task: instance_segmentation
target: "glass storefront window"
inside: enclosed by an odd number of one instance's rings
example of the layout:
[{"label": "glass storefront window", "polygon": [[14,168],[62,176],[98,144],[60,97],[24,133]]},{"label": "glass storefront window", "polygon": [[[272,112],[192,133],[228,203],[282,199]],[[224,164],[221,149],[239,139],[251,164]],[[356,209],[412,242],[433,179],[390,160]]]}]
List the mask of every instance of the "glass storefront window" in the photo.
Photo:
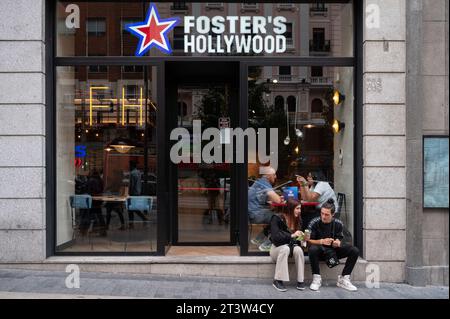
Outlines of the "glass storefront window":
[{"label": "glass storefront window", "polygon": [[325,187],[330,190],[327,196],[334,199],[337,209],[337,215],[344,223],[347,231],[346,240],[351,241],[353,229],[353,185],[354,165],[353,160],[354,138],[353,125],[354,121],[353,98],[353,67],[325,67],[319,66],[307,67],[293,66],[261,66],[249,67],[248,92],[248,124],[250,128],[278,128],[278,161],[275,181],[262,167],[271,163],[248,163],[249,197],[249,251],[258,251],[270,247],[270,241],[266,241],[267,247],[260,244],[264,243],[263,229],[270,221],[271,215],[288,209],[286,205],[277,205],[269,202],[274,199],[267,195],[271,190],[266,188],[272,188],[278,196],[283,196],[286,201],[291,195],[302,202],[302,231],[307,227],[311,219],[320,215],[319,207],[326,200],[325,195],[313,200],[302,196],[296,176],[303,176],[306,180],[310,172],[314,181],[307,187],[314,193],[314,188]]},{"label": "glass storefront window", "polygon": [[[298,57],[302,56],[343,57],[353,56],[353,4],[350,0],[337,3],[333,2],[317,4],[314,0],[309,3],[243,3],[207,2],[203,3],[193,2],[153,2],[161,19],[178,17],[180,21],[175,28],[168,33],[168,39],[173,50],[170,56],[277,56]],[[106,2],[58,1],[57,10],[57,56],[134,56],[139,40],[125,29],[127,25],[143,21],[151,2],[145,1],[134,1],[128,2],[112,1]],[[153,47],[146,55],[153,56],[168,56]],[[186,16],[194,19],[185,20]]]},{"label": "glass storefront window", "polygon": [[[156,67],[90,65],[71,67],[57,66],[56,106],[57,164],[57,252],[145,252],[156,251],[156,211],[157,207],[156,188],[156,157],[157,153],[156,140]],[[102,32],[102,27],[96,23],[95,32]]]},{"label": "glass storefront window", "polygon": [[[158,88],[165,105],[160,106],[160,117],[164,122],[160,129],[167,132],[176,127],[193,134],[193,120],[213,118],[211,128],[241,122],[239,95],[248,95],[248,127],[253,128],[276,128],[278,132],[277,151],[277,180],[273,182],[276,193],[283,194],[287,187],[297,187],[297,175],[307,177],[310,172],[316,181],[326,183],[334,194],[339,208],[338,214],[349,230],[353,230],[354,219],[353,196],[354,153],[353,70],[351,59],[354,55],[353,1],[266,3],[189,2],[111,1],[56,1],[56,71],[57,227],[56,246],[58,252],[156,252],[156,157],[157,153],[156,128],[156,69],[163,70]],[[204,161],[195,166],[183,164],[171,165],[160,171],[160,177],[164,182],[159,189],[167,188],[170,203],[160,203],[160,222],[165,224],[160,234],[159,246],[195,243],[226,244],[242,241],[247,225],[240,217],[255,208],[239,209],[235,193],[250,190],[259,181],[263,160],[248,164],[248,181],[240,177],[242,167],[232,163],[218,164]],[[249,247],[242,247],[244,253],[260,250],[256,236],[263,230],[262,223],[249,219]],[[161,23],[171,24],[159,39],[170,44],[168,50],[152,42],[145,45],[147,37],[155,37],[155,28],[161,30]],[[303,229],[317,213],[311,202],[303,207]],[[239,72],[248,66],[248,91],[240,91]],[[201,105],[211,100],[212,92],[218,102],[202,118]],[[161,159],[167,158],[170,144],[168,135],[159,146]],[[281,211],[286,207],[263,204],[269,214]],[[142,34],[129,27],[136,26],[149,22]],[[302,64],[305,60],[324,61],[308,68]],[[289,58],[291,65],[273,60],[265,57]],[[105,62],[85,57],[108,57]],[[190,57],[208,57],[203,63]],[[224,67],[227,63],[236,63],[236,69]],[[220,112],[213,109],[221,103],[225,106]],[[296,190],[301,200],[312,201]],[[159,58],[140,60],[136,55]],[[266,151],[273,141],[267,138]],[[330,61],[342,66],[331,68]],[[323,59],[300,59],[304,57],[319,57]],[[334,105],[333,98],[342,100]],[[152,61],[143,66],[142,61]],[[348,59],[325,59],[333,57]]]}]

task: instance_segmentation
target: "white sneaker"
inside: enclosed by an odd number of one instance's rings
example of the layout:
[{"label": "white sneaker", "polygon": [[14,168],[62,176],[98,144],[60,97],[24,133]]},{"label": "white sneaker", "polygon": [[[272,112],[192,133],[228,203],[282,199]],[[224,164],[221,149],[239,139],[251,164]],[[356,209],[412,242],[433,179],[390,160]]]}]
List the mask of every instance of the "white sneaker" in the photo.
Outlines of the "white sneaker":
[{"label": "white sneaker", "polygon": [[313,280],[310,286],[310,289],[314,291],[318,291],[321,286],[322,280],[320,275],[314,274],[313,276]]},{"label": "white sneaker", "polygon": [[357,288],[351,283],[349,275],[343,276],[339,275],[338,277],[337,286],[344,289],[351,291],[357,291]]}]

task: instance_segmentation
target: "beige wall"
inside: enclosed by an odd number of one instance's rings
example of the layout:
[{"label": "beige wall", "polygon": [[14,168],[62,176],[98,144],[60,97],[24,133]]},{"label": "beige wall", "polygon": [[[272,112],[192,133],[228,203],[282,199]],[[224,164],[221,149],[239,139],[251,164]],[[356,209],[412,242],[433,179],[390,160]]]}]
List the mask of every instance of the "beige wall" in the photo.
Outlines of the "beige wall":
[{"label": "beige wall", "polygon": [[[444,0],[424,0],[422,11],[423,28],[421,68],[421,72],[423,87],[423,98],[425,102],[423,116],[423,135],[449,135],[449,100],[448,89],[449,85],[448,78],[448,54],[449,50],[448,43],[448,12],[449,2]],[[449,246],[449,209],[423,209],[423,260],[424,266],[428,267],[428,281],[433,284],[448,284]]]},{"label": "beige wall", "polygon": [[367,28],[365,25],[363,43],[364,56],[363,95],[363,174],[364,184],[363,197],[364,205],[363,209],[364,225],[363,233],[364,245],[364,258],[370,262],[379,264],[382,277],[384,272],[389,271],[391,277],[398,281],[403,281],[405,277],[406,241],[405,224],[406,213],[405,206],[405,117],[405,41],[406,37],[405,18],[405,0],[366,0],[363,5],[376,4],[380,9],[380,28]]}]

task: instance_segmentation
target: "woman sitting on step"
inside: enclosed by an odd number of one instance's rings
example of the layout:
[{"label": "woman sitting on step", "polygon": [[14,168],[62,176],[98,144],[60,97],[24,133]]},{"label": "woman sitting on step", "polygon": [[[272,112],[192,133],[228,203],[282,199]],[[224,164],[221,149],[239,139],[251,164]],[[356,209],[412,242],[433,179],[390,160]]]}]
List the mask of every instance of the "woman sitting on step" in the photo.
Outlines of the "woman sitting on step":
[{"label": "woman sitting on step", "polygon": [[301,290],[305,290],[304,279],[304,268],[305,260],[302,248],[298,238],[305,235],[300,231],[301,227],[301,203],[294,199],[289,199],[283,213],[272,216],[270,226],[272,245],[270,251],[270,256],[276,263],[273,285],[278,291],[287,291],[283,282],[289,282],[288,257],[294,256],[297,272],[297,289]]}]

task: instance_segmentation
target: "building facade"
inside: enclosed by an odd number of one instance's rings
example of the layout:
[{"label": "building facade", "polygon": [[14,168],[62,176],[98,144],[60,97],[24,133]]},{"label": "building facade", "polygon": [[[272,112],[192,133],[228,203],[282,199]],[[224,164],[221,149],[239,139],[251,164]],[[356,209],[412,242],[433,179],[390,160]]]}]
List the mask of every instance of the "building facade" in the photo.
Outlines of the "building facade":
[{"label": "building facade", "polygon": [[[195,121],[199,120],[206,127],[278,128],[278,184],[289,184],[296,176],[319,171],[338,196],[339,212],[362,256],[355,276],[363,281],[371,264],[379,268],[381,281],[448,285],[448,170],[435,171],[446,155],[448,164],[448,2],[441,0],[395,0],[335,1],[328,3],[202,3],[180,2],[154,3],[160,19],[180,18],[167,40],[173,50],[169,55],[154,48],[142,56],[135,56],[139,41],[126,27],[143,21],[152,6],[149,1],[5,1],[0,2],[0,10],[8,13],[0,23],[0,168],[0,267],[49,267],[55,263],[93,263],[98,256],[105,258],[99,268],[108,269],[125,259],[137,271],[147,271],[146,262],[162,266],[154,272],[177,273],[203,261],[169,260],[173,247],[231,247],[236,255],[227,259],[225,254],[201,265],[206,274],[219,274],[224,262],[242,275],[270,276],[273,266],[251,241],[261,229],[248,221],[248,186],[257,178],[261,160],[251,163],[254,154],[247,148],[244,163],[211,163],[194,158],[203,154],[195,147]],[[272,52],[269,46],[247,50],[236,39],[226,52],[222,52],[226,34],[246,35],[251,42],[270,43],[270,37],[282,36],[285,46],[283,52]],[[170,157],[175,141],[187,137],[178,150],[190,154],[185,162],[174,164]],[[213,22],[216,17],[236,17],[235,32],[230,21],[224,32]],[[285,28],[280,32],[270,28],[269,18],[282,17]],[[184,16],[198,18],[187,33]],[[248,260],[255,267],[244,270],[238,266]],[[170,137],[175,128],[184,130],[175,140]],[[304,216],[312,214],[305,205]]]}]

